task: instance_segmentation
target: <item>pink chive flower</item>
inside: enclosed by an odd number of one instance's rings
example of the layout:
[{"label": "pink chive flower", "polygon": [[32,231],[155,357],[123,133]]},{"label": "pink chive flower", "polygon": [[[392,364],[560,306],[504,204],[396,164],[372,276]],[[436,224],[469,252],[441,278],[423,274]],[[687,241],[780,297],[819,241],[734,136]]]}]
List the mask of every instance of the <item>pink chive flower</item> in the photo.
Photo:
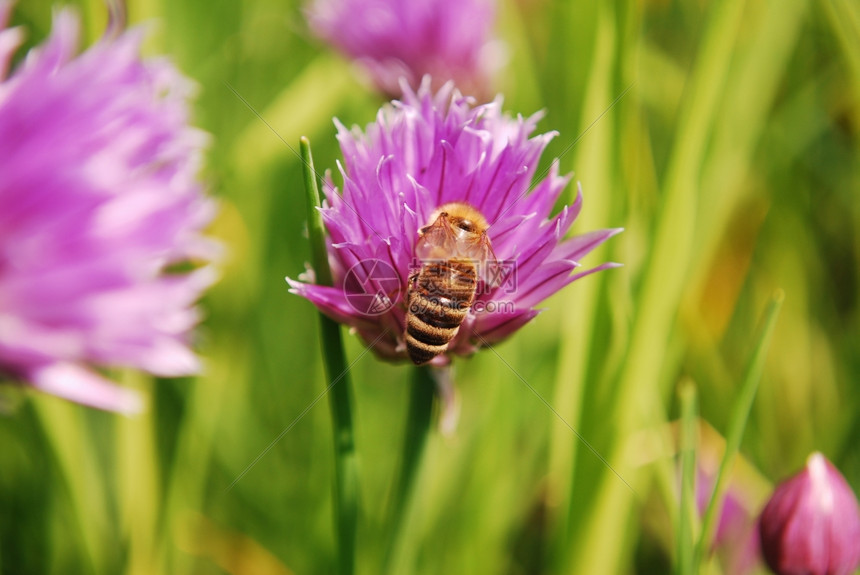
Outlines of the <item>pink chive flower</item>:
[{"label": "pink chive flower", "polygon": [[778,486],[760,516],[760,530],[762,550],[767,564],[777,575],[851,575],[860,565],[860,511],[857,499],[850,487],[838,470],[821,453],[814,453],[808,458],[806,466],[800,473]]},{"label": "pink chive flower", "polygon": [[439,82],[435,88],[452,79],[463,92],[470,94],[484,94],[489,79],[503,58],[499,42],[491,40],[491,30],[494,22],[495,0],[313,0],[307,11],[310,27],[315,34],[364,67],[381,91],[393,97],[401,95],[399,78],[404,77],[412,89],[417,89],[424,75],[429,75]]},{"label": "pink chive flower", "polygon": [[403,83],[403,98],[383,107],[365,132],[336,123],[345,165],[338,165],[344,181],[342,194],[335,189],[328,175],[322,216],[329,236],[329,256],[335,287],[315,286],[311,272],[298,282],[287,277],[292,292],[310,300],[321,312],[350,327],[382,357],[394,360],[408,359],[404,335],[407,312],[406,295],[409,277],[419,266],[416,251],[420,228],[427,226],[436,209],[452,202],[466,203],[479,211],[489,223],[487,234],[501,272],[495,280],[479,284],[475,300],[446,352],[433,360],[434,365],[446,365],[454,355],[470,355],[482,346],[502,341],[538,315],[538,304],[573,281],[617,264],[607,263],[581,272],[579,260],[620,229],[600,230],[565,239],[582,206],[582,194],[552,217],[553,207],[570,179],[559,175],[557,160],[530,190],[542,152],[555,133],[532,136],[540,115],[512,118],[502,113],[502,99],[478,107],[447,84],[434,95],[427,78],[416,93]]},{"label": "pink chive flower", "polygon": [[12,3],[0,1],[0,379],[26,382],[43,391],[95,407],[128,412],[139,409],[139,396],[116,386],[93,370],[93,366],[138,368],[164,377],[195,373],[200,365],[189,347],[189,332],[199,318],[192,304],[213,279],[210,267],[180,274],[177,264],[210,259],[214,248],[200,233],[213,214],[213,205],[203,194],[197,175],[206,135],[188,126],[188,99],[194,87],[165,60],[142,61],[138,52],[143,33],[138,29],[100,42],[78,55],[78,20],[71,11],[56,11],[50,38],[9,73],[10,61],[24,34],[18,29],[6,29]]}]

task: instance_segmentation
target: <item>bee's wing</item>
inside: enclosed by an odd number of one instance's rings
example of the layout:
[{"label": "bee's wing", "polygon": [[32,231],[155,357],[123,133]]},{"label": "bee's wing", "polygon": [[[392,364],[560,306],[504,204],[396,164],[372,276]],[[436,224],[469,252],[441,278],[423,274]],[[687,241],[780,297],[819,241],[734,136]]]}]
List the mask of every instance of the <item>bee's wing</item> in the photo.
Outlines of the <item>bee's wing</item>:
[{"label": "bee's wing", "polygon": [[497,261],[497,259],[488,236],[486,234],[482,234],[482,261],[486,263],[493,263]]},{"label": "bee's wing", "polygon": [[476,251],[478,255],[478,268],[479,274],[484,283],[486,288],[493,289],[503,284],[506,280],[510,272],[503,262],[499,262],[493,250],[488,236],[484,232],[477,241]]},{"label": "bee's wing", "polygon": [[420,260],[437,259],[446,259],[450,257],[450,254],[456,253],[456,236],[447,219],[443,217],[438,217],[434,223],[421,229],[421,234],[416,245],[416,255]]}]

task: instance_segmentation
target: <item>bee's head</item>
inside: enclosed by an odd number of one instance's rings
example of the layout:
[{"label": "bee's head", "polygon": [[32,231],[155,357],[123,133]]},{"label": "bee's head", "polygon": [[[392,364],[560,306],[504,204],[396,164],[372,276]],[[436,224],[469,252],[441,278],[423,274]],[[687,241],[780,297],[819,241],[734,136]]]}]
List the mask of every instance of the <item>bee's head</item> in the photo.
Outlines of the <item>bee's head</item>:
[{"label": "bee's head", "polygon": [[484,216],[475,208],[468,204],[460,202],[451,202],[440,207],[435,211],[430,220],[431,224],[437,221],[438,218],[443,218],[448,224],[458,235],[463,234],[473,234],[482,235],[489,226]]},{"label": "bee's head", "polygon": [[457,228],[468,233],[475,233],[477,230],[475,223],[470,220],[466,218],[462,218],[456,219],[452,218],[451,223]]}]

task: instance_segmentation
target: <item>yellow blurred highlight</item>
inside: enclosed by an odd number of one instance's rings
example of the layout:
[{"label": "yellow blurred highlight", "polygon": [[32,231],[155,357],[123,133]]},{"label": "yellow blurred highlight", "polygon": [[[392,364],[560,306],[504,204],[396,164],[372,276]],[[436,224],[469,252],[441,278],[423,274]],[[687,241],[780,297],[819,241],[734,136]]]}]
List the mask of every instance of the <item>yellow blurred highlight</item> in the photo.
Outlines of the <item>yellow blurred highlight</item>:
[{"label": "yellow blurred highlight", "polygon": [[[746,203],[738,208],[716,250],[712,263],[702,278],[700,285],[693,286],[682,308],[685,321],[685,328],[702,343],[701,330],[707,330],[709,336],[703,339],[707,346],[723,338],[726,329],[736,309],[739,297],[748,275],[759,232],[767,214],[768,207],[763,200],[753,200]],[[689,308],[696,305],[695,311]]]},{"label": "yellow blurred highlight", "polygon": [[176,542],[180,550],[200,558],[207,558],[231,575],[293,575],[293,571],[281,563],[279,559],[257,542],[246,535],[223,528],[201,514],[189,512],[178,518],[175,527]]},{"label": "yellow blurred highlight", "polygon": [[221,197],[218,203],[218,210],[215,218],[209,226],[208,234],[221,242],[224,247],[224,251],[219,265],[222,275],[225,280],[238,276],[237,272],[247,257],[250,245],[248,229],[244,219],[234,203],[228,199]]}]

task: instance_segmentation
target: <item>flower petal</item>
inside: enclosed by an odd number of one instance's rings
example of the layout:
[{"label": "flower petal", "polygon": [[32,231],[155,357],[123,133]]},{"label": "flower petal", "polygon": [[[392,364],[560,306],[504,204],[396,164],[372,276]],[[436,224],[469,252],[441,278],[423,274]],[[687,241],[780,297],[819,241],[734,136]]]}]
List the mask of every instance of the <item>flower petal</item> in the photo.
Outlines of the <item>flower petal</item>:
[{"label": "flower petal", "polygon": [[139,413],[142,409],[143,404],[140,395],[135,391],[120,387],[90,371],[73,364],[65,363],[57,363],[33,370],[29,375],[28,379],[34,387],[48,393],[73,401],[101,409],[115,411],[127,414]]}]

